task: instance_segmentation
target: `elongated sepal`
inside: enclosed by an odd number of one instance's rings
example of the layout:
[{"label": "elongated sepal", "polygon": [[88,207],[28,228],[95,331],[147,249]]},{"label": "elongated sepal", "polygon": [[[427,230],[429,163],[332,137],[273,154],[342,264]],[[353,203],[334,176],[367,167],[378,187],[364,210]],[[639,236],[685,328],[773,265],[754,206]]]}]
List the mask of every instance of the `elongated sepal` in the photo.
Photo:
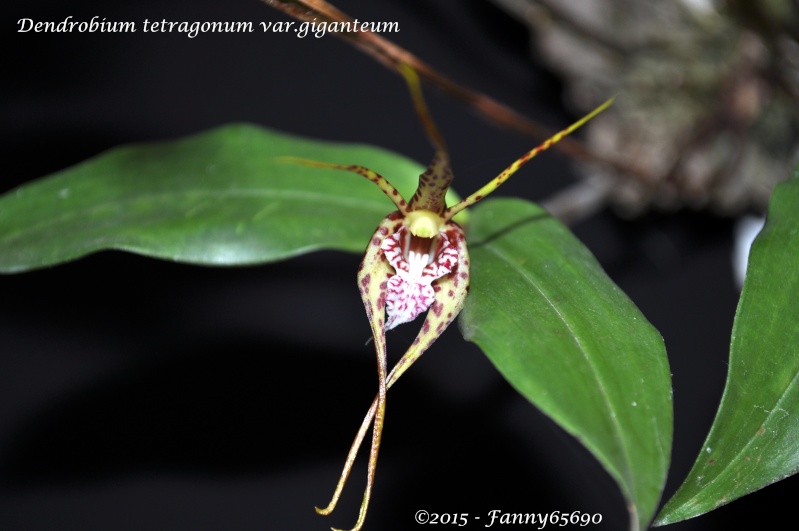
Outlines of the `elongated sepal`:
[{"label": "elongated sepal", "polygon": [[418,187],[414,195],[409,202],[409,211],[427,210],[439,215],[443,213],[446,207],[445,197],[453,179],[448,153],[443,138],[430,114],[424,99],[419,78],[415,71],[408,65],[402,64],[399,71],[404,77],[408,86],[417,114],[425,130],[436,149],[434,157],[426,171],[420,175]]},{"label": "elongated sepal", "polygon": [[427,210],[440,215],[445,211],[446,207],[445,197],[453,179],[448,156],[445,151],[437,151],[427,170],[420,175],[417,190],[408,203],[410,211]]},{"label": "elongated sepal", "polygon": [[376,401],[356,436],[356,448],[349,455],[333,496],[328,506],[322,509],[316,508],[319,514],[328,515],[334,510],[352,467],[357,449],[364,437],[372,416],[374,416],[373,434],[368,466],[367,483],[357,522],[352,531],[359,531],[364,523],[374,481],[384,419],[387,385],[386,341],[385,334],[386,327],[385,312],[388,281],[393,274],[393,268],[385,258],[382,248],[384,241],[402,228],[403,218],[401,212],[397,211],[388,215],[378,226],[368,244],[357,275],[358,286],[371,328],[378,365],[378,393]]}]

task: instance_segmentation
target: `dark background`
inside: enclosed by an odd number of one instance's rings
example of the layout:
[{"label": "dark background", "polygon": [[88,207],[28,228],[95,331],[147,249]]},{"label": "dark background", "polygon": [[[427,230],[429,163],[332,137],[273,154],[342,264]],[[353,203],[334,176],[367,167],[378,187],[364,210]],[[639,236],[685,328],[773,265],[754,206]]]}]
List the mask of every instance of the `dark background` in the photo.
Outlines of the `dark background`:
[{"label": "dark background", "polygon": [[[0,530],[318,529],[353,525],[366,474],[361,458],[339,508],[330,518],[315,516],[313,506],[328,502],[349,445],[376,389],[375,360],[354,279],[359,257],[327,252],[269,266],[221,269],[186,266],[119,253],[102,253],[55,268],[0,278]],[[188,36],[184,34],[18,34],[16,21],[24,16],[39,21],[88,20],[95,15],[118,21],[278,21],[290,19],[256,0],[171,2],[157,1],[3,3],[2,91],[3,192],[125,142],[171,139],[234,121],[247,121],[314,138],[372,143],[427,163],[432,151],[411,109],[402,79],[337,39],[261,33]],[[590,455],[510,388],[476,347],[463,341],[454,326],[390,393],[384,441],[366,530],[414,529],[413,512],[466,512],[486,519],[487,511],[602,513],[604,521],[591,529],[625,529],[627,516],[618,488]],[[664,498],[671,495],[688,472],[711,423],[723,387],[730,330],[738,296],[730,269],[733,221],[695,212],[650,215],[625,221],[607,210],[573,229],[665,338],[673,373],[675,416],[674,457]],[[560,81],[529,59],[526,30],[485,1],[339,1],[335,4],[360,20],[398,22],[401,32],[387,36],[463,84],[485,92],[554,129],[575,119],[562,107]],[[427,89],[428,101],[451,149],[458,191],[471,192],[532,146],[531,139],[490,125],[456,102]],[[787,500],[798,491],[794,477],[671,530],[724,530],[750,521],[765,529],[795,514]],[[551,152],[528,165],[498,193],[542,200],[575,179],[568,159]],[[394,360],[417,332],[411,324],[389,334]]]}]

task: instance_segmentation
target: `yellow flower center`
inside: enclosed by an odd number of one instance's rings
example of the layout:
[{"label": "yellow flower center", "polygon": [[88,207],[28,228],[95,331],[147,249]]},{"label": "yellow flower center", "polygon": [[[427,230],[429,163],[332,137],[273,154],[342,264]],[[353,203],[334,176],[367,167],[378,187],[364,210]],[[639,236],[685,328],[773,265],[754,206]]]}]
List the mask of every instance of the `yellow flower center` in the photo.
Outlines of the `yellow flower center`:
[{"label": "yellow flower center", "polygon": [[416,210],[408,213],[406,217],[406,225],[413,236],[425,238],[431,238],[437,235],[443,227],[444,222],[441,216],[429,210]]}]

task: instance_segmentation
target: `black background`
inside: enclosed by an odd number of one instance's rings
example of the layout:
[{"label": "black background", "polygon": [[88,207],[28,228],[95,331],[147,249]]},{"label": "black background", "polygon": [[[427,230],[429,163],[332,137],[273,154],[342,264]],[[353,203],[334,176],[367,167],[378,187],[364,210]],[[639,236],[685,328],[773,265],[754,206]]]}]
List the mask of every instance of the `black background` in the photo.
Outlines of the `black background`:
[{"label": "black background", "polygon": [[[275,265],[229,269],[186,266],[119,253],[102,253],[56,268],[0,278],[0,530],[323,529],[353,525],[361,495],[366,467],[360,459],[340,506],[330,518],[315,516],[313,506],[327,503],[349,445],[376,389],[375,363],[354,278],[359,257],[326,252]],[[184,34],[65,34],[17,33],[17,20],[26,17],[39,21],[87,20],[96,15],[118,21],[285,21],[290,19],[256,0],[171,2],[157,1],[3,3],[2,91],[3,192],[125,142],[171,139],[234,121],[247,121],[314,138],[372,143],[427,163],[432,151],[411,109],[402,79],[337,39],[261,33],[188,36]],[[488,509],[525,512],[577,511],[603,514],[601,529],[625,529],[627,518],[623,500],[612,480],[583,448],[511,390],[476,347],[463,341],[454,326],[391,392],[376,485],[365,529],[415,529],[414,511],[465,512],[483,517],[468,528],[483,528]],[[605,211],[573,229],[664,336],[673,373],[675,420],[673,460],[665,497],[674,492],[699,451],[723,389],[730,329],[738,296],[730,270],[733,221],[695,212],[652,214],[630,222]],[[336,5],[360,20],[398,22],[401,32],[387,36],[459,82],[487,93],[554,129],[575,119],[562,107],[560,82],[528,58],[526,30],[484,1],[340,1]],[[490,125],[457,103],[428,88],[427,99],[450,147],[458,191],[471,192],[532,146],[531,139]],[[676,530],[724,529],[750,521],[769,528],[794,514],[786,499],[797,491],[794,477],[702,517],[670,527]],[[575,179],[568,159],[551,152],[529,165],[497,193],[541,200]],[[397,357],[416,335],[412,324],[390,333],[390,351]]]}]

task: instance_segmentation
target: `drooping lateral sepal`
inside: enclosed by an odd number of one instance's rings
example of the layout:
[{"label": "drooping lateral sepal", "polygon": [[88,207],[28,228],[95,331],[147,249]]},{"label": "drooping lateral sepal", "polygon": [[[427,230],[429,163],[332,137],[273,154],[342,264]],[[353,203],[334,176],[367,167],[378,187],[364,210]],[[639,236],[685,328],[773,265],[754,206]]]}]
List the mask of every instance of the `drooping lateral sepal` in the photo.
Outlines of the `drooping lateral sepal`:
[{"label": "drooping lateral sepal", "polygon": [[[384,419],[387,387],[386,342],[385,334],[386,328],[385,318],[386,292],[389,278],[393,275],[393,268],[385,258],[382,248],[383,241],[389,236],[397,232],[403,224],[403,214],[396,210],[381,221],[368,244],[358,271],[357,280],[360,293],[370,324],[378,362],[378,392],[374,407],[370,414],[374,411],[374,421],[368,467],[367,482],[357,522],[352,531],[360,530],[364,523],[374,481]],[[331,501],[325,509],[316,509],[321,514],[330,514],[335,507],[351,470],[354,459],[354,452],[348,459]],[[369,425],[365,422],[356,438],[356,444],[359,446]]]}]

